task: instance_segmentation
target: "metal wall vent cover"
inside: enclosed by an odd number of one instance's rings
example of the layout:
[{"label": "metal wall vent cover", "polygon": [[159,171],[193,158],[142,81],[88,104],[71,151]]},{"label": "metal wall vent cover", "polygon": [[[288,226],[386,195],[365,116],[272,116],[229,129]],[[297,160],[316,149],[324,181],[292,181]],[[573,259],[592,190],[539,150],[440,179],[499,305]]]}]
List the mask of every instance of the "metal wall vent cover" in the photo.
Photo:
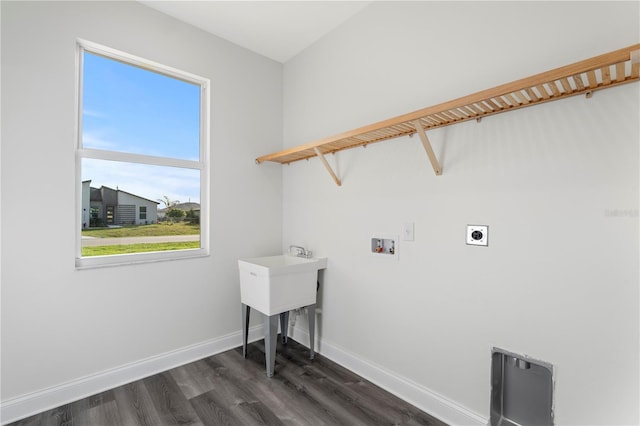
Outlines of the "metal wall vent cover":
[{"label": "metal wall vent cover", "polygon": [[491,364],[491,393],[490,426],[548,426],[554,424],[553,390],[554,386],[553,365],[546,362],[536,360],[497,348],[493,348]]}]

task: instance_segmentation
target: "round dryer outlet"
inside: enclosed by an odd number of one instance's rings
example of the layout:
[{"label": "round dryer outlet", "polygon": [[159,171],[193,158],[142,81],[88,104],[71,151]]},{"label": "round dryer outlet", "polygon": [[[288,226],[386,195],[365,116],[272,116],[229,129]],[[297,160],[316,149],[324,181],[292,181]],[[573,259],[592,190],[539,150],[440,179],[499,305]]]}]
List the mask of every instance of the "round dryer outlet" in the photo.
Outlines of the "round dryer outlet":
[{"label": "round dryer outlet", "polygon": [[488,226],[484,225],[467,225],[466,240],[466,244],[469,245],[488,246]]}]

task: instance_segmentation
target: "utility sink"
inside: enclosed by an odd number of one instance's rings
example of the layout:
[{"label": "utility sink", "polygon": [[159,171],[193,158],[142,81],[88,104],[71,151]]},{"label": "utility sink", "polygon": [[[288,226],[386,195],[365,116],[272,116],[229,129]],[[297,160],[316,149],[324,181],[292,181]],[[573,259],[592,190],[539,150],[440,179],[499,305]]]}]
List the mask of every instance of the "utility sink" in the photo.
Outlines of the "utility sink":
[{"label": "utility sink", "polygon": [[318,270],[327,268],[327,258],[305,258],[285,254],[273,256],[239,259],[238,263],[240,275],[241,303],[257,310],[268,316],[270,316],[316,303]]}]

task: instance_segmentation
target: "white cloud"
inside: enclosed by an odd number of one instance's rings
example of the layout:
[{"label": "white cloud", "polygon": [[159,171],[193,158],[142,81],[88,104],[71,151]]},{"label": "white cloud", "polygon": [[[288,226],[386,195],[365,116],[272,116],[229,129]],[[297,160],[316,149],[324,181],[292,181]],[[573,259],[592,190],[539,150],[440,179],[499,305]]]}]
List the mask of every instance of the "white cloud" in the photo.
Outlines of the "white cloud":
[{"label": "white cloud", "polygon": [[115,189],[119,189],[155,201],[167,195],[171,200],[200,202],[200,187],[199,172],[196,170],[128,163],[89,159],[82,159],[82,181],[91,180],[91,186],[97,188],[103,185]]},{"label": "white cloud", "polygon": [[83,115],[90,117],[99,118],[104,118],[108,117],[107,115],[100,111],[87,109],[86,108],[82,110]]},{"label": "white cloud", "polygon": [[84,131],[82,138],[83,146],[87,148],[101,149],[106,150],[110,150],[117,146],[117,144],[109,140],[103,138],[96,134]]}]

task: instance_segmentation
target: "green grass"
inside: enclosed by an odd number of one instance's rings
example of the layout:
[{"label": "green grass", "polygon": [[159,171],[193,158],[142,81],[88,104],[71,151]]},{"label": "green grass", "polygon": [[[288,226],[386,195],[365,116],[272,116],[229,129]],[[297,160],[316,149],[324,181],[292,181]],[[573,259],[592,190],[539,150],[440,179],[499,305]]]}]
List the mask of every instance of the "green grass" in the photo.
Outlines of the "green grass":
[{"label": "green grass", "polygon": [[178,242],[156,243],[147,243],[124,245],[110,245],[106,246],[84,247],[82,249],[82,257],[95,256],[112,255],[136,253],[173,250],[196,249],[200,248],[200,241],[194,241],[192,242]]},{"label": "green grass", "polygon": [[147,225],[128,225],[118,228],[94,228],[82,230],[82,235],[98,238],[138,237],[139,236],[156,236],[179,235],[196,235],[200,234],[200,226],[187,223],[168,223],[164,223]]},{"label": "green grass", "polygon": [[[143,225],[127,225],[116,228],[94,228],[82,230],[82,235],[97,238],[114,238],[156,236],[189,235],[200,235],[200,225],[180,222],[176,223],[164,222],[159,224]],[[136,253],[191,249],[195,249],[200,248],[200,241],[194,241],[192,242],[179,242],[147,243],[93,246],[82,247],[82,257],[112,255]]]}]

